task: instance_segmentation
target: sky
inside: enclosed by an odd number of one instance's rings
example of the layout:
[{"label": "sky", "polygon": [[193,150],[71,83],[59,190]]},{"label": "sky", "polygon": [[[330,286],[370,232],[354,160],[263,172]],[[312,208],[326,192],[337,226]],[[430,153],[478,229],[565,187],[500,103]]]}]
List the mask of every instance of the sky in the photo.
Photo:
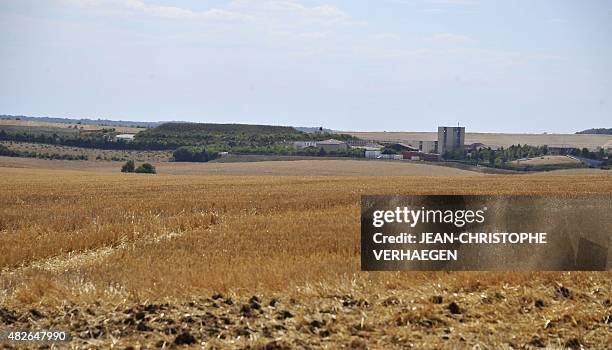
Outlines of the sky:
[{"label": "sky", "polygon": [[176,120],[221,123],[249,123],[300,126],[320,126],[337,130],[386,131],[435,131],[438,125],[464,125],[467,131],[487,132],[570,133],[592,127],[612,127],[612,1],[521,0],[511,1],[463,0],[198,0],[0,0],[0,114],[149,121]]}]

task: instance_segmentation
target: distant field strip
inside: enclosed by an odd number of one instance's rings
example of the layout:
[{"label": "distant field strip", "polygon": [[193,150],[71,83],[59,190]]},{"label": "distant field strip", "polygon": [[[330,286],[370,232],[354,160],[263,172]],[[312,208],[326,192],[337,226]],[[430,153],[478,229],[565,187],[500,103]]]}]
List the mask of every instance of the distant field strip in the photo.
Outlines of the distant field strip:
[{"label": "distant field strip", "polygon": [[3,129],[11,130],[10,127],[19,127],[12,130],[33,132],[48,131],[50,130],[54,132],[70,131],[69,129],[76,131],[79,129],[88,130],[115,129],[117,132],[136,133],[144,129],[145,128],[140,128],[117,126],[109,126],[88,124],[68,123],[45,122],[39,121],[7,119],[0,119],[0,130]]},{"label": "distant field strip", "polygon": [[[482,143],[489,146],[506,147],[519,144],[523,145],[527,144],[532,146],[545,145],[560,147],[568,147],[596,149],[603,146],[608,142],[612,140],[612,135],[566,134],[522,134],[500,133],[473,133],[467,132],[465,138],[465,144],[478,143]],[[437,132],[343,132],[364,139],[400,142],[404,141],[437,140]]]},{"label": "distant field strip", "polygon": [[[153,162],[159,175],[221,175],[244,176],[265,176],[269,175],[278,176],[478,176],[483,174],[477,172],[416,162],[402,161],[333,159],[314,159],[312,160],[296,160],[225,163],[210,162],[204,163],[161,162]],[[66,170],[78,170],[119,173],[123,162],[101,161],[71,161],[0,157],[0,167]]]}]

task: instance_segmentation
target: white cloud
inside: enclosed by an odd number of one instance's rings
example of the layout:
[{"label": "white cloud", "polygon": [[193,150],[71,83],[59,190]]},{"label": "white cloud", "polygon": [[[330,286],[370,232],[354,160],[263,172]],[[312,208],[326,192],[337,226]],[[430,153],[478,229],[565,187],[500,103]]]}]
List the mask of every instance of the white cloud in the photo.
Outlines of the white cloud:
[{"label": "white cloud", "polygon": [[300,35],[302,38],[311,39],[321,39],[327,36],[329,34],[322,32],[309,32],[307,33],[303,33]]},{"label": "white cloud", "polygon": [[296,0],[272,0],[262,1],[240,0],[228,1],[226,5],[208,9],[203,11],[197,11],[183,7],[158,5],[146,0],[58,0],[64,3],[90,9],[104,14],[125,15],[143,15],[160,18],[183,20],[234,21],[251,22],[258,22],[266,26],[276,26],[280,23],[294,25],[299,25],[305,23],[323,25],[346,24],[358,24],[359,22],[352,20],[350,15],[335,6],[326,4],[315,6],[306,6]]},{"label": "white cloud", "polygon": [[380,33],[373,35],[373,39],[379,41],[386,41],[393,42],[401,40],[401,38],[398,34],[389,32],[382,32],[384,33]]},{"label": "white cloud", "polygon": [[276,9],[300,13],[306,16],[317,17],[334,18],[346,18],[349,16],[334,6],[328,5],[323,5],[312,7],[307,7],[295,1],[269,1],[269,5],[272,9]]},{"label": "white cloud", "polygon": [[432,35],[425,38],[426,40],[431,41],[442,42],[452,44],[467,44],[475,41],[471,38],[465,35],[450,33],[439,33]]},{"label": "white cloud", "polygon": [[551,18],[546,21],[549,23],[558,23],[558,24],[562,23],[566,23],[567,21],[567,20],[560,18]]},{"label": "white cloud", "polygon": [[426,0],[426,2],[431,3],[438,4],[457,5],[473,5],[478,3],[478,0]]},{"label": "white cloud", "polygon": [[297,25],[306,23],[323,25],[346,24],[354,23],[350,15],[335,6],[326,4],[310,7],[304,5],[296,0],[269,0],[265,1],[233,0],[228,6],[229,9],[243,13],[247,13],[267,22],[266,24],[273,25],[280,22],[292,22],[292,24]]},{"label": "white cloud", "polygon": [[203,11],[196,11],[189,9],[173,6],[163,6],[148,3],[142,0],[62,0],[66,3],[96,10],[102,10],[109,13],[120,14],[142,14],[160,18],[188,20],[213,20],[248,21],[253,19],[253,17],[242,13],[215,8],[213,8]]},{"label": "white cloud", "polygon": [[[447,5],[474,5],[478,3],[478,0],[421,0],[420,2],[428,4]],[[414,4],[420,1],[416,0],[385,0],[388,2],[407,5],[408,4]]]},{"label": "white cloud", "polygon": [[442,9],[436,8],[427,8],[429,9],[424,9],[420,10],[420,12],[427,13],[443,13],[447,11]]}]

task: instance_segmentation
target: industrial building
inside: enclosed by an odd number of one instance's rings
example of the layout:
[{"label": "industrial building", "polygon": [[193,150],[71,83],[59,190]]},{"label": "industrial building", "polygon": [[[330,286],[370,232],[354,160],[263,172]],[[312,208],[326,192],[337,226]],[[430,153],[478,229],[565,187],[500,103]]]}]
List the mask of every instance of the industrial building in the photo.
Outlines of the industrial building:
[{"label": "industrial building", "polygon": [[426,153],[438,153],[438,141],[419,141],[418,144],[418,148],[421,152]]},{"label": "industrial building", "polygon": [[456,149],[463,149],[465,141],[465,127],[448,127],[442,126],[438,128],[438,152],[442,153]]}]

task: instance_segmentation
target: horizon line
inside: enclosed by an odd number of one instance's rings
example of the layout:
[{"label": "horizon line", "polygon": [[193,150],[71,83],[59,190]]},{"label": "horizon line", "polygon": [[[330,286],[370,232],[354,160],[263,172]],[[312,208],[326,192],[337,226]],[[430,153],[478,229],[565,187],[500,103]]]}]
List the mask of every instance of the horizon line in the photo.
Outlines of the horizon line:
[{"label": "horizon line", "polygon": [[496,134],[527,134],[540,135],[544,134],[555,135],[574,135],[579,132],[591,129],[608,129],[604,126],[589,127],[572,132],[564,132],[542,131],[537,132],[513,131],[492,131],[470,130],[468,125],[464,124],[454,125],[437,125],[434,130],[400,130],[396,129],[392,130],[377,130],[373,129],[365,130],[338,129],[333,127],[317,126],[294,125],[284,124],[235,122],[231,121],[225,122],[214,122],[183,120],[159,120],[155,121],[151,120],[135,120],[110,117],[77,117],[28,115],[24,114],[0,114],[0,117],[8,117],[17,118],[21,117],[43,119],[43,118],[56,119],[63,119],[79,121],[85,120],[94,121],[105,121],[149,124],[180,123],[220,124],[256,125],[277,126],[281,126],[297,128],[315,128],[322,127],[333,132],[358,133],[437,133],[437,127],[466,127],[466,134],[471,133]]}]

